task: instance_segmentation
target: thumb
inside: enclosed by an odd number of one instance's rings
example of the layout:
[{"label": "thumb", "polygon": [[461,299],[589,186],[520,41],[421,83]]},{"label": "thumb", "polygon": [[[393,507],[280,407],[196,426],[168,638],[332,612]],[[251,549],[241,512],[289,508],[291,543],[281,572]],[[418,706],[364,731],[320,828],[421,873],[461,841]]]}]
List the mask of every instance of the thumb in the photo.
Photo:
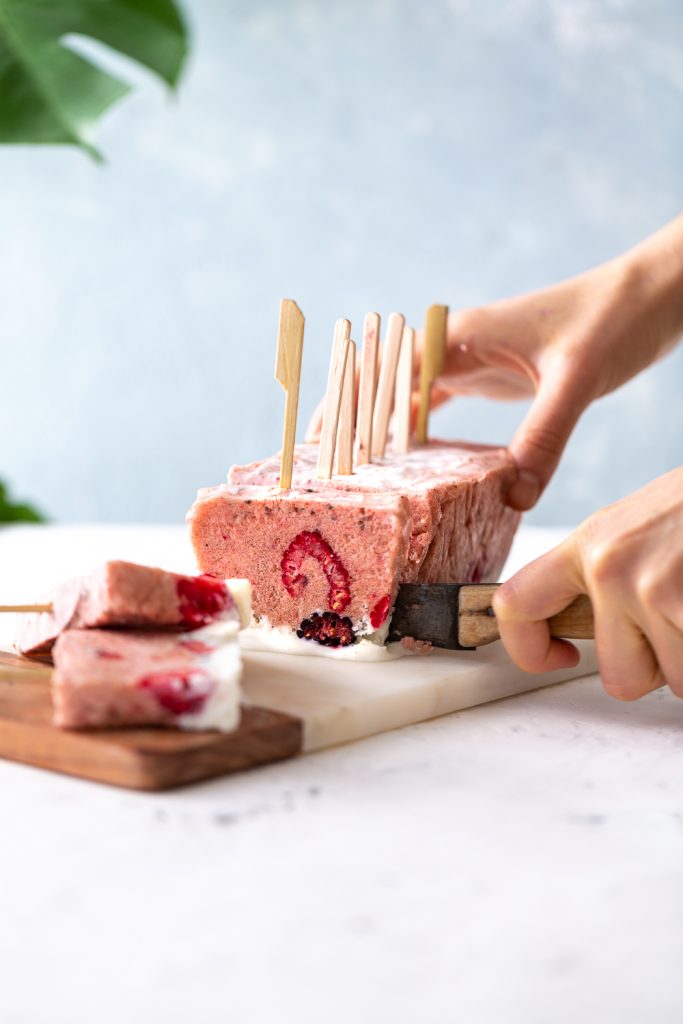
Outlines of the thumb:
[{"label": "thumb", "polygon": [[528,510],[536,504],[552,476],[573,430],[585,406],[585,401],[565,376],[553,375],[542,380],[535,399],[524,420],[516,432],[510,447],[510,451],[517,464],[518,472],[517,479],[508,491],[507,504],[520,511]]}]

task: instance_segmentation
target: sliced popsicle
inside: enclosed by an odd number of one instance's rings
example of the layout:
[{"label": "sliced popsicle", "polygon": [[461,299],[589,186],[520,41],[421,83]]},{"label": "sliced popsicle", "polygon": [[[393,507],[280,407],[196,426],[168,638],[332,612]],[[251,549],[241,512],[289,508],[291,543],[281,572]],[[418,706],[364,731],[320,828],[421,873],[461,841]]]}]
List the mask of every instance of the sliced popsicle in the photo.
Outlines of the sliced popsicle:
[{"label": "sliced popsicle", "polygon": [[76,578],[60,586],[46,599],[51,605],[51,611],[28,614],[21,619],[15,646],[25,656],[48,660],[57,637],[66,629],[83,628],[198,629],[214,621],[233,621],[238,628],[250,621],[250,586],[247,580],[222,580],[210,575],[188,576],[123,561],[109,561],[89,575]]},{"label": "sliced popsicle", "polygon": [[55,669],[52,676],[53,721],[57,727],[73,729],[154,725],[179,727],[185,729],[215,729],[231,732],[239,723],[241,663],[236,623],[223,620],[189,633],[135,633],[122,630],[68,629],[60,634],[54,646]]}]

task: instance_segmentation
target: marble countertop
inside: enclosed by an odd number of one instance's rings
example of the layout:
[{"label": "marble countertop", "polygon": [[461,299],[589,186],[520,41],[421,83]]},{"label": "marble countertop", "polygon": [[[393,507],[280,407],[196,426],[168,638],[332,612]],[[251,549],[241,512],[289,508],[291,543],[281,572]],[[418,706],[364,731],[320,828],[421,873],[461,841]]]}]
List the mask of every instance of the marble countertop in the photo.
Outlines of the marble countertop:
[{"label": "marble countertop", "polygon": [[[102,1024],[204,1021],[435,1024],[454,1020],[516,1024],[681,1022],[683,1010],[683,703],[662,690],[635,704],[621,704],[605,696],[596,677],[588,677],[282,764],[163,795],[129,793],[0,761],[0,1020],[5,1024]],[[191,564],[180,527],[53,527],[4,529],[0,534],[0,598],[20,600],[46,584],[108,555],[144,559],[183,569]],[[512,561],[517,564],[556,541],[553,531],[522,530]]]}]

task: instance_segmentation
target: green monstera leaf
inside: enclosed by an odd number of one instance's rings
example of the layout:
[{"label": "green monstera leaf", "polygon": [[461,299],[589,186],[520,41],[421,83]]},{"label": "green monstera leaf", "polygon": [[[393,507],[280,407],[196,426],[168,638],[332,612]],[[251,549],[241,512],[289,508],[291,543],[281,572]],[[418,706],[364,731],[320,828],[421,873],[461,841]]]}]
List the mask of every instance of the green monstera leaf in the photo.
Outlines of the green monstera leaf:
[{"label": "green monstera leaf", "polygon": [[65,43],[65,36],[84,36],[98,41],[135,60],[155,73],[171,87],[176,86],[188,51],[187,33],[178,6],[171,0],[0,0],[0,143],[69,144],[82,147],[98,159],[99,155],[91,141],[91,128],[102,113],[129,91],[129,85],[78,54]]},{"label": "green monstera leaf", "polygon": [[6,486],[0,482],[0,524],[12,522],[43,522],[44,518],[41,513],[31,506],[25,503],[17,502],[13,501],[9,495]]}]

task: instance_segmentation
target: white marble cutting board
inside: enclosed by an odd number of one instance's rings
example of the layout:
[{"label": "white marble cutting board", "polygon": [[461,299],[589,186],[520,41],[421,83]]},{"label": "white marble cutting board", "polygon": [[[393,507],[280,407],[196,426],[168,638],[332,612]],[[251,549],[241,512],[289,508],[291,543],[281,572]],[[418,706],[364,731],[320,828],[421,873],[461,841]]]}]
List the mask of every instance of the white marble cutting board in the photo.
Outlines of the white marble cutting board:
[{"label": "white marble cutting board", "polygon": [[511,663],[500,642],[472,652],[435,652],[379,662],[353,662],[324,658],[249,652],[245,654],[244,690],[248,703],[294,715],[304,722],[303,751],[310,751],[332,746],[595,672],[596,666],[593,641],[576,642],[582,651],[581,664],[573,669],[533,676],[522,672]]}]

